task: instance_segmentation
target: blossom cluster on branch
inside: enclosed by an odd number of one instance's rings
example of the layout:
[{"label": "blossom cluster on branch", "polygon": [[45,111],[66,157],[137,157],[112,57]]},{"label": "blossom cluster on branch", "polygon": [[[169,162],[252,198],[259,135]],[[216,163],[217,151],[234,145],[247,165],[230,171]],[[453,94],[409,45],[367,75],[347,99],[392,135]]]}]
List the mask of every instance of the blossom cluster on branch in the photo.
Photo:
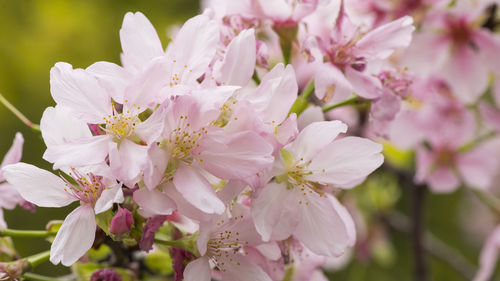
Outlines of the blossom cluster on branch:
[{"label": "blossom cluster on branch", "polygon": [[[484,24],[487,5],[425,1],[353,0],[349,1],[203,0],[204,12],[184,22],[165,49],[150,21],[140,12],[126,14],[120,31],[122,65],[101,60],[83,69],[58,61],[50,71],[50,92],[56,105],[45,110],[40,122],[40,131],[47,148],[42,158],[54,165],[51,172],[20,161],[23,139],[18,135],[1,165],[0,211],[20,205],[33,211],[35,207],[60,207],[80,203],[56,230],[50,252],[50,262],[69,266],[92,258],[88,251],[108,243],[119,261],[124,259],[116,247],[128,253],[128,266],[158,251],[169,252],[176,280],[194,281],[215,279],[228,281],[327,280],[319,267],[349,253],[359,238],[366,243],[365,231],[356,232],[363,219],[353,219],[351,212],[359,215],[356,207],[345,208],[339,198],[361,183],[384,162],[383,144],[415,151],[414,183],[427,185],[432,192],[450,193],[463,184],[481,191],[490,190],[499,171],[497,133],[500,129],[500,73],[500,37]],[[500,243],[491,237],[482,255],[478,281],[491,275]],[[96,271],[91,280],[121,280],[120,276],[110,268]],[[0,230],[8,227],[0,216]],[[135,277],[142,278],[138,269]]]}]

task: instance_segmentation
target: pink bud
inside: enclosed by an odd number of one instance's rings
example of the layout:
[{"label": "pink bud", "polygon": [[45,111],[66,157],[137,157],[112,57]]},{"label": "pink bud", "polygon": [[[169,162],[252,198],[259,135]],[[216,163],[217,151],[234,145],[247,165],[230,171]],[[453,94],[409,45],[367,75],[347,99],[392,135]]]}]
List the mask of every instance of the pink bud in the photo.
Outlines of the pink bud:
[{"label": "pink bud", "polygon": [[118,210],[118,211],[111,221],[110,228],[110,232],[116,235],[121,235],[130,231],[132,225],[134,221],[133,217],[131,213],[128,209],[122,208]]},{"label": "pink bud", "polygon": [[[120,275],[114,270],[110,269],[99,269],[93,273],[90,279],[90,281],[122,281],[122,279]],[[129,214],[131,213],[129,212],[128,212]]]}]

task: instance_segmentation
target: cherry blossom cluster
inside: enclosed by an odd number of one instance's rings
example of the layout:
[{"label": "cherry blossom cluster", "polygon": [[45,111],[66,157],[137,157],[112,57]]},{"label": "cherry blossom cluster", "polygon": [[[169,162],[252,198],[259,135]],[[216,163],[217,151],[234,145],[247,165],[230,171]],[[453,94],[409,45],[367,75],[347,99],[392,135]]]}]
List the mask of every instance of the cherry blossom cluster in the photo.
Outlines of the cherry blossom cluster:
[{"label": "cherry blossom cluster", "polygon": [[[144,232],[137,242],[144,251],[151,250],[157,230],[166,220],[177,226],[182,235],[196,237],[193,257],[182,274],[186,280],[210,280],[212,267],[225,280],[280,280],[285,272],[282,251],[308,252],[321,256],[339,256],[355,242],[354,224],[350,215],[334,196],[335,189],[353,187],[383,163],[382,145],[360,137],[344,136],[348,126],[339,121],[312,122],[299,132],[296,113],[288,114],[299,92],[294,67],[280,63],[255,75],[262,75],[259,84],[253,82],[259,48],[253,28],[242,30],[224,45],[224,23],[211,17],[208,12],[188,20],[164,51],[155,29],[142,13],[126,13],[120,33],[123,66],[107,62],[98,62],[84,69],[74,68],[68,63],[57,63],[50,71],[51,94],[57,106],[45,109],[40,124],[41,132],[47,148],[42,158],[53,164],[59,175],[23,162],[2,167],[3,175],[23,199],[41,207],[63,207],[76,201],[81,204],[67,216],[52,243],[50,261],[68,266],[78,261],[94,245],[97,225],[102,225],[99,215],[108,212],[115,214],[104,230],[119,240],[135,226]],[[145,225],[133,224],[132,211],[146,220]]]},{"label": "cherry blossom cluster", "polygon": [[[440,193],[452,192],[462,185],[485,191],[491,189],[499,170],[497,135],[500,129],[500,38],[487,24],[488,3],[472,4],[467,2],[364,0],[339,1],[229,0],[203,0],[204,13],[187,20],[164,49],[154,27],[142,13],[126,13],[120,32],[122,65],[101,61],[82,69],[63,62],[57,62],[50,71],[50,92],[56,105],[45,110],[40,122],[40,130],[47,148],[42,158],[53,165],[53,172],[20,162],[23,138],[17,135],[1,166],[0,205],[0,229],[7,227],[1,209],[68,206],[74,202],[79,203],[58,229],[50,251],[50,262],[69,266],[83,259],[91,248],[97,248],[105,236],[143,254],[168,247],[177,280],[195,281],[216,279],[228,281],[327,280],[319,268],[346,255],[362,235],[355,231],[363,219],[354,219],[339,198],[347,190],[359,185],[384,162],[382,143],[414,152],[414,181]],[[481,269],[476,280],[486,280],[493,270],[500,244],[498,229],[489,240],[481,259]],[[115,280],[115,271],[105,269],[95,273],[95,280]]]}]

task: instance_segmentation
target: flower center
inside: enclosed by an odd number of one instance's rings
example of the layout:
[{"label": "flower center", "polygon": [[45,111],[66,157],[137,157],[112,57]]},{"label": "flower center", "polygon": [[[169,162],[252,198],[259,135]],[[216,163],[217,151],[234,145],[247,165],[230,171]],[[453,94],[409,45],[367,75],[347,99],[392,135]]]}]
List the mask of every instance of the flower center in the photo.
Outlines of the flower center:
[{"label": "flower center", "polygon": [[85,176],[83,175],[75,169],[71,169],[73,170],[68,174],[76,181],[76,185],[71,183],[64,178],[62,178],[66,183],[66,187],[64,190],[78,199],[83,202],[91,204],[94,206],[96,202],[100,196],[105,187],[102,183],[102,176],[97,176],[91,173],[87,173]]},{"label": "flower center", "polygon": [[[224,272],[226,271],[225,266],[240,266],[240,263],[234,259],[234,255],[248,255],[248,252],[243,252],[242,249],[250,243],[247,241],[242,241],[240,238],[240,233],[238,232],[227,229],[225,230],[221,230],[212,234],[210,239],[207,245],[207,254],[211,260],[215,263],[220,270]],[[234,220],[242,219],[243,216],[235,217],[229,219]],[[224,224],[225,220],[221,220],[218,225]]]},{"label": "flower center", "polygon": [[[113,108],[113,114],[103,117],[104,123],[101,127],[106,133],[112,137],[113,141],[118,143],[122,140],[126,138],[132,138],[134,135],[135,125],[141,122],[137,113],[141,112],[141,107],[137,106],[134,104],[132,108],[125,110],[122,105],[115,105]],[[129,100],[125,100],[125,104],[127,104]],[[118,107],[118,110],[115,108]]]},{"label": "flower center", "polygon": [[171,131],[166,143],[166,150],[170,152],[171,156],[177,160],[181,160],[190,163],[193,161],[192,151],[200,146],[198,143],[202,135],[206,134],[207,130],[203,127],[199,129],[193,129],[189,120],[188,116],[180,116],[179,119],[178,127]]}]

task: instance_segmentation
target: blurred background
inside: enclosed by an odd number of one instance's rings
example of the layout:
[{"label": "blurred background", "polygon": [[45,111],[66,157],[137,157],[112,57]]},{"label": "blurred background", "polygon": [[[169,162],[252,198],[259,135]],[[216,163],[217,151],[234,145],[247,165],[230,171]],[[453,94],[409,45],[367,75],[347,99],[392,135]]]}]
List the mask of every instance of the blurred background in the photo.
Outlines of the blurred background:
[{"label": "blurred background", "polygon": [[[119,57],[121,53],[119,31],[125,13],[129,11],[142,11],[156,27],[164,46],[168,41],[167,30],[170,25],[180,24],[200,11],[198,0],[164,0],[154,1],[132,0],[94,0],[78,1],[58,0],[44,1],[24,0],[20,1],[0,0],[0,92],[32,121],[38,124],[45,107],[54,105],[49,89],[49,70],[57,61],[65,61],[76,67],[84,68],[93,63],[102,60],[120,63]],[[329,274],[330,280],[403,281],[412,279],[411,238],[404,231],[404,216],[408,217],[410,204],[411,190],[401,186],[399,181],[379,173],[374,175],[365,185],[357,188],[349,200],[357,200],[371,216],[368,221],[376,225],[401,223],[398,230],[393,227],[366,227],[371,232],[364,244],[358,246],[349,263],[337,271]],[[446,241],[452,251],[446,253],[450,259],[462,256],[456,265],[460,267],[475,266],[482,242],[489,229],[482,231],[479,226],[476,233],[465,233],[463,224],[489,225],[477,223],[491,219],[481,212],[479,204],[472,203],[474,196],[467,196],[468,190],[461,189],[450,195],[426,194],[426,226],[440,241]],[[17,131],[21,131],[25,139],[23,161],[50,170],[50,165],[41,159],[45,148],[39,134],[31,131],[4,107],[0,105],[0,155],[8,150]],[[15,229],[43,229],[49,220],[63,219],[73,206],[63,209],[46,209],[38,208],[35,214],[20,208],[5,213],[9,227]],[[431,257],[430,264],[433,280],[467,280],[441,258]],[[41,239],[15,239],[16,246],[22,257],[48,249],[50,244]],[[36,272],[53,276],[70,272],[63,267],[56,267],[47,263],[37,268]],[[376,216],[390,210],[401,214],[403,219],[388,222]],[[439,245],[429,245],[437,249]]]}]

